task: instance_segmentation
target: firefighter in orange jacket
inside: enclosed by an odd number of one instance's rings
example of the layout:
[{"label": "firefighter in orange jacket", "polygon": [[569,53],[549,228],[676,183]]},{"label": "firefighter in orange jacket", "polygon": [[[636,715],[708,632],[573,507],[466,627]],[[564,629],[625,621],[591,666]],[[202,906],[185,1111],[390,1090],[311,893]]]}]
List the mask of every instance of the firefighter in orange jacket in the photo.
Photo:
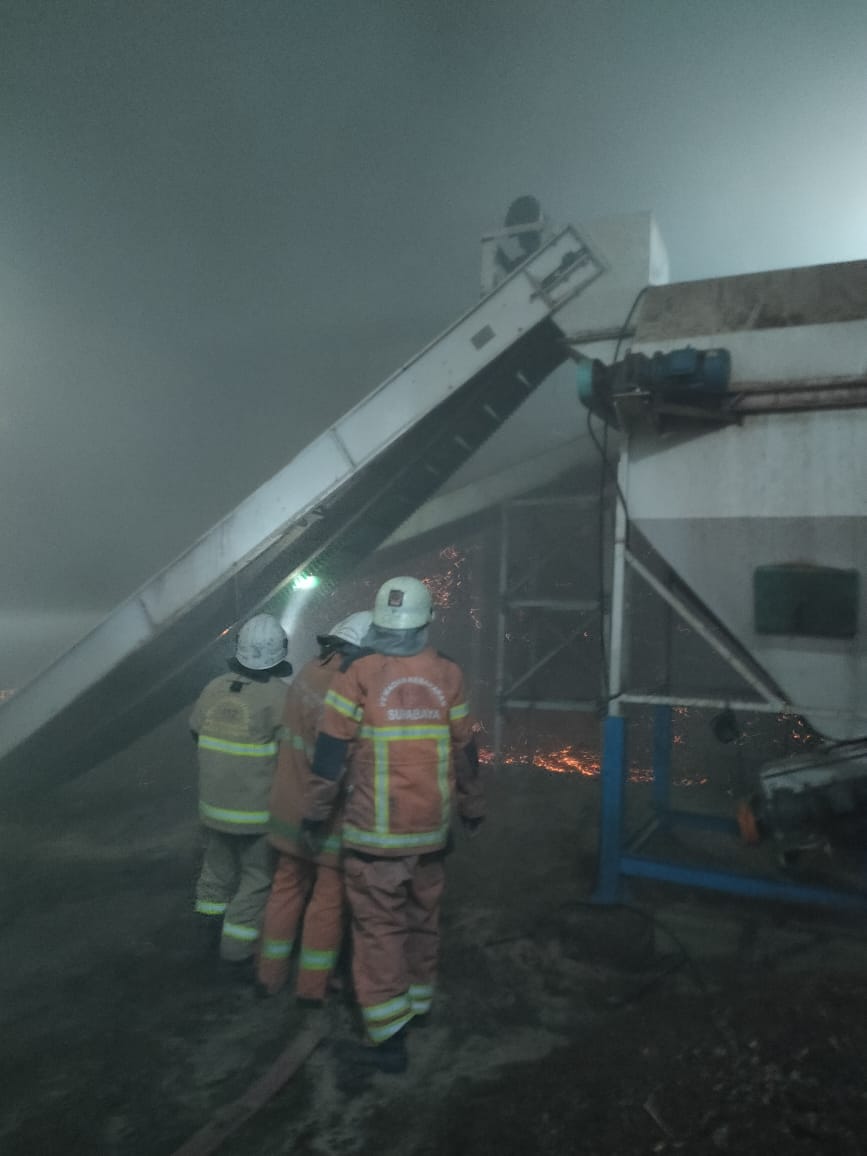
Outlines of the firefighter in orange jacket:
[{"label": "firefighter in orange jacket", "polygon": [[323,827],[320,850],[313,855],[300,844],[300,831],[312,755],[328,689],[346,660],[359,652],[360,644],[371,624],[372,613],[365,611],[353,614],[336,624],[327,635],[317,636],[321,653],[303,667],[290,687],[284,712],[278,760],[270,796],[269,841],[279,854],[271,891],[265,911],[263,933],[257,967],[257,981],[268,995],[278,993],[287,983],[292,952],[303,919],[296,985],[298,1002],[313,1006],[323,1003],[341,944],[344,906],[342,872],[340,868],[340,824],[343,798],[339,795]]},{"label": "firefighter in orange jacket", "polygon": [[350,743],[355,742],[349,765],[349,790],[342,830],[345,878],[353,930],[353,981],[371,1048],[358,1049],[357,1060],[387,1073],[406,1069],[405,1029],[412,1018],[428,1013],[434,993],[439,943],[439,914],[444,885],[443,857],[449,840],[451,812],[456,792],[461,820],[474,831],[485,815],[478,778],[478,759],[460,667],[428,645],[427,636],[432,614],[430,593],[422,582],[406,576],[387,581],[376,595],[372,626],[364,642],[365,650],[336,677],[327,694],[321,730],[316,743],[307,813],[303,825],[306,838],[315,842],[337,795]]}]

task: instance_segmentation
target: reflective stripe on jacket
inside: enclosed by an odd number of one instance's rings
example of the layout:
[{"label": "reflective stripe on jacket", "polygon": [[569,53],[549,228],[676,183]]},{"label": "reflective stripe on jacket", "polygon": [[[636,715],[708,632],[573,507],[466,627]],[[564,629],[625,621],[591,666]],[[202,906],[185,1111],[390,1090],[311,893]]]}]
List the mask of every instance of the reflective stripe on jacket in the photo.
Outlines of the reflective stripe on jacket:
[{"label": "reflective stripe on jacket", "polygon": [[268,827],[268,798],[278,754],[277,737],[287,691],[286,686],[278,677],[259,682],[240,674],[228,673],[212,681],[203,691],[194,707],[189,724],[198,737],[199,789],[199,813],[202,824],[215,829],[238,834],[262,834]]},{"label": "reflective stripe on jacket", "polygon": [[[338,672],[342,660],[340,654],[334,654],[325,663],[317,657],[306,664],[293,681],[286,699],[280,733],[280,747],[270,798],[269,841],[280,850],[304,859],[311,858],[299,843],[300,825],[305,813],[306,798],[310,788],[310,767],[316,736],[323,712],[325,695]],[[342,817],[339,799],[328,818],[323,832],[324,844],[314,861],[332,865],[336,864],[340,850],[339,825]]]},{"label": "reflective stripe on jacket", "polygon": [[[326,697],[321,732],[339,741],[358,739],[350,760],[349,789],[342,835],[345,846],[383,856],[412,855],[441,849],[447,842],[455,785],[455,752],[463,749],[473,736],[460,667],[430,647],[413,656],[364,655],[336,676]],[[323,817],[337,786],[326,778],[316,778],[308,817]]]}]

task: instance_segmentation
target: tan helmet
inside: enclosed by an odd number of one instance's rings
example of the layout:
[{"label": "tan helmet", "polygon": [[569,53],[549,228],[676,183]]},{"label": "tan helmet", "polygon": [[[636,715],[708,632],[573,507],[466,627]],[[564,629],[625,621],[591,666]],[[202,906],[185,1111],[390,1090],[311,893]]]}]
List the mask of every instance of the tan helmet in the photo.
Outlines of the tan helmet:
[{"label": "tan helmet", "polygon": [[424,627],[431,621],[433,616],[431,595],[426,585],[415,577],[401,576],[386,581],[377,592],[373,613],[373,625],[388,629],[400,630]]},{"label": "tan helmet", "polygon": [[338,622],[325,634],[317,636],[317,640],[320,645],[325,645],[334,640],[339,640],[360,647],[363,639],[370,627],[373,617],[371,611],[360,611],[351,614]]},{"label": "tan helmet", "polygon": [[250,670],[267,670],[280,664],[286,657],[288,650],[288,637],[277,619],[269,614],[258,614],[246,622],[239,632],[236,647],[236,658],[239,663]]}]

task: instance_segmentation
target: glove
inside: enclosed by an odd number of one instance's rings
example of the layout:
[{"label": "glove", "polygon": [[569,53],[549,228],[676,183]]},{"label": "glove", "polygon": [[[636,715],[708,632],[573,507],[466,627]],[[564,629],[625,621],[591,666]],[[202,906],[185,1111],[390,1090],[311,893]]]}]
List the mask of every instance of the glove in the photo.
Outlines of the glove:
[{"label": "glove", "polygon": [[320,853],[324,840],[324,833],[325,821],[305,818],[301,822],[299,841],[304,852],[312,857]]},{"label": "glove", "polygon": [[463,829],[468,833],[470,837],[474,837],[484,821],[483,817],[470,818],[462,816],[460,820]]}]

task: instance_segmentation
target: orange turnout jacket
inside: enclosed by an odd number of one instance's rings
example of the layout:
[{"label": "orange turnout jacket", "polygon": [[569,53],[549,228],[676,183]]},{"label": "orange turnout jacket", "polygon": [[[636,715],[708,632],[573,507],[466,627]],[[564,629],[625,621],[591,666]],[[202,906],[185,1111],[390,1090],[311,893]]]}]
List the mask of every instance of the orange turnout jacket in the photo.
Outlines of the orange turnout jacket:
[{"label": "orange turnout jacket", "polygon": [[391,656],[378,653],[362,655],[336,676],[326,696],[321,731],[317,739],[306,818],[320,821],[329,815],[346,758],[348,742],[357,740],[350,758],[348,793],[342,834],[344,847],[384,857],[408,856],[441,850],[447,843],[456,783],[456,765],[462,781],[458,796],[462,814],[478,818],[483,812],[477,780],[477,758],[461,670],[454,662],[429,647],[414,656]]},{"label": "orange turnout jacket", "polygon": [[[290,685],[283,716],[278,759],[270,796],[269,841],[281,851],[303,859],[312,858],[299,843],[300,828],[310,777],[310,765],[324,706],[325,696],[345,658],[336,652],[325,661],[315,658],[305,665]],[[320,853],[314,857],[316,862],[336,865],[340,850],[339,826],[341,818],[339,803],[336,799],[335,809],[328,815]]]}]

